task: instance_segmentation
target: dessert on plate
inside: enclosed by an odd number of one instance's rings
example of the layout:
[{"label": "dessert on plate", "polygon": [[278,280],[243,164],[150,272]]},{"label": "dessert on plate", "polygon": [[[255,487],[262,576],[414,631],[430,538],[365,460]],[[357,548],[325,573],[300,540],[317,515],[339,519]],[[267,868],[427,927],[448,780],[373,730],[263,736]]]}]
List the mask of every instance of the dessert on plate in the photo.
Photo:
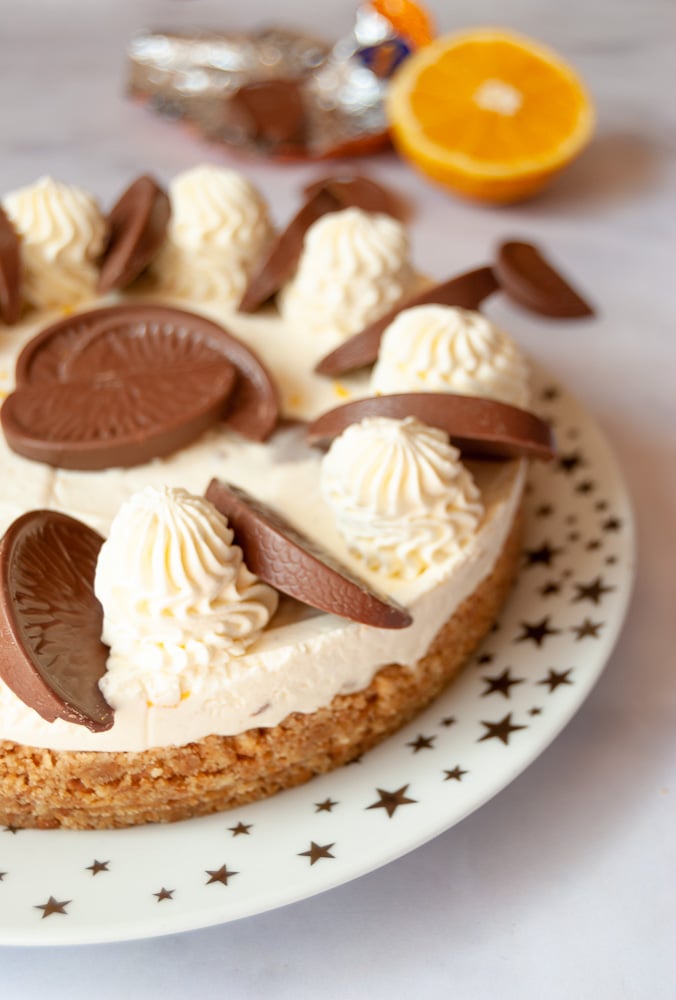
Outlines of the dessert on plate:
[{"label": "dessert on plate", "polygon": [[[350,761],[404,724],[446,686],[496,619],[518,566],[521,501],[528,459],[552,456],[549,429],[529,411],[528,364],[513,340],[475,308],[498,285],[491,271],[436,287],[415,271],[402,221],[372,208],[366,185],[319,186],[285,232],[275,233],[264,198],[244,177],[219,167],[198,167],[174,179],[168,197],[150,177],[135,182],[106,218],[90,194],[47,178],[3,198],[0,351],[0,469],[0,821],[15,826],[94,828],[183,819],[259,799]],[[367,333],[372,366],[335,358]],[[343,369],[332,376],[319,373],[326,364]]]}]

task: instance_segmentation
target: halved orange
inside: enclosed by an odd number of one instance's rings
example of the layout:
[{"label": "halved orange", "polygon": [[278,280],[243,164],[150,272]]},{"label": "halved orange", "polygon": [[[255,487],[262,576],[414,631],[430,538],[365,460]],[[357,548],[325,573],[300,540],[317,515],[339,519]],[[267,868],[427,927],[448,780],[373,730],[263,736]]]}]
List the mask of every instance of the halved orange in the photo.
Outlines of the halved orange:
[{"label": "halved orange", "polygon": [[579,77],[557,54],[536,42],[501,28],[484,28],[442,37],[407,58],[391,81],[386,103],[393,141],[401,153],[429,177],[466,196],[493,202],[512,202],[535,193],[579,153],[589,141],[594,127],[594,107]]}]

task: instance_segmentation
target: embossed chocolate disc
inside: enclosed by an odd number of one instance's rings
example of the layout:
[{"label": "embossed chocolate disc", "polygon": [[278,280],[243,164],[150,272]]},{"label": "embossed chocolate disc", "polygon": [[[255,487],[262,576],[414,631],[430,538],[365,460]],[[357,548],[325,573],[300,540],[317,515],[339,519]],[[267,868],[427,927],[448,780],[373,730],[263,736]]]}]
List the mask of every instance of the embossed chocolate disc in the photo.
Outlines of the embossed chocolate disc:
[{"label": "embossed chocolate disc", "polygon": [[151,176],[143,175],[136,179],[120,197],[108,215],[109,239],[102,258],[97,291],[102,294],[114,289],[121,289],[130,284],[150,263],[164,242],[171,211],[169,197]]},{"label": "embossed chocolate disc", "polygon": [[506,241],[499,246],[495,266],[496,274],[501,287],[510,298],[527,309],[546,316],[560,318],[576,318],[594,315],[594,310],[545,258],[539,248],[532,244],[519,241]]},{"label": "embossed chocolate disc", "polygon": [[46,329],[25,347],[17,361],[15,392],[8,397],[0,412],[3,429],[10,447],[29,458],[66,468],[95,469],[138,464],[182,448],[223,417],[228,427],[261,441],[274,429],[278,412],[277,392],[265,368],[245,345],[214,323],[193,314],[165,307],[128,305],[76,314]]},{"label": "embossed chocolate disc", "polygon": [[381,339],[385,330],[401,311],[421,305],[438,304],[476,310],[480,304],[499,287],[492,269],[486,266],[462,274],[430,288],[398,304],[363,330],[350,338],[319,361],[315,368],[316,373],[332,376],[338,376],[367,365],[373,364],[377,359]]},{"label": "embossed chocolate disc", "polygon": [[21,309],[21,259],[20,238],[4,209],[0,208],[0,319],[8,325],[15,323],[19,317]]},{"label": "embossed chocolate disc", "polygon": [[478,457],[499,458],[527,457],[548,460],[554,457],[554,443],[549,425],[530,412],[492,399],[455,394],[430,392],[385,395],[361,399],[342,405],[323,414],[307,427],[307,437],[310,444],[328,444],[351,424],[372,417],[386,417],[401,420],[411,415],[429,426],[440,428],[447,433],[456,447],[465,454]]},{"label": "embossed chocolate disc", "polygon": [[89,470],[140,464],[183,447],[220,419],[236,381],[235,369],[214,337],[188,316],[172,316],[131,306],[76,315],[47,329],[27,345],[17,362],[17,388],[4,403],[0,416],[9,447],[26,457],[58,467]]},{"label": "embossed chocolate disc", "polygon": [[328,191],[320,190],[306,201],[287,226],[277,237],[269,253],[251,279],[239,306],[240,312],[253,312],[280,289],[294,274],[300,258],[306,232],[314,222],[327,213],[340,210],[344,205]]},{"label": "embossed chocolate disc", "polygon": [[40,510],[26,513],[11,525],[0,544],[0,676],[16,695],[48,722],[58,719],[84,726],[93,732],[102,732],[113,727],[113,711],[99,690],[98,682],[105,672],[109,649],[101,642],[103,613],[93,589],[97,558],[103,539],[86,525],[62,513]]},{"label": "embossed chocolate disc", "polygon": [[404,628],[412,623],[412,618],[405,609],[374,591],[318,545],[293,526],[280,514],[239,488],[212,478],[205,496],[227,519],[243,552],[246,566],[260,578],[282,592],[312,607],[352,620],[380,628]]}]

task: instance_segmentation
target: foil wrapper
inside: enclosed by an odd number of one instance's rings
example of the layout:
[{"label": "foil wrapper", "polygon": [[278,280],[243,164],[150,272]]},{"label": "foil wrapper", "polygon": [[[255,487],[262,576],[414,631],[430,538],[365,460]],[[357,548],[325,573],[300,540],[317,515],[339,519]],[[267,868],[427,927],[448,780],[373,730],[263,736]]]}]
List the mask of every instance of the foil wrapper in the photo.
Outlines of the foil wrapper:
[{"label": "foil wrapper", "polygon": [[128,88],[130,95],[147,101],[163,117],[193,124],[205,138],[232,146],[245,153],[295,159],[318,159],[372,152],[387,142],[387,127],[383,103],[388,78],[409,50],[405,42],[396,36],[390,23],[366,5],[357,11],[355,25],[348,36],[331,45],[309,35],[275,27],[244,34],[216,32],[185,33],[145,30],[135,35],[128,46]]}]

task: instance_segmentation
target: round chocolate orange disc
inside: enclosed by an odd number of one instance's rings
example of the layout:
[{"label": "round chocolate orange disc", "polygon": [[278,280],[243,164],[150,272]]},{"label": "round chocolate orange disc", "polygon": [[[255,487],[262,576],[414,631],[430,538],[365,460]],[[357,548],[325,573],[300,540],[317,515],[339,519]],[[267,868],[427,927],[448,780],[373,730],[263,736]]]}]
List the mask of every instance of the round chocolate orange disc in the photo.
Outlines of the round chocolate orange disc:
[{"label": "round chocolate orange disc", "polygon": [[275,427],[278,411],[277,392],[266,369],[245,345],[210,320],[184,311],[159,306],[128,305],[97,310],[69,317],[47,328],[25,347],[17,362],[15,391],[7,398],[0,414],[3,429],[11,449],[25,456],[57,467],[89,470],[136,465],[167,454],[189,444],[206,429],[221,420],[244,435],[263,441]]}]

